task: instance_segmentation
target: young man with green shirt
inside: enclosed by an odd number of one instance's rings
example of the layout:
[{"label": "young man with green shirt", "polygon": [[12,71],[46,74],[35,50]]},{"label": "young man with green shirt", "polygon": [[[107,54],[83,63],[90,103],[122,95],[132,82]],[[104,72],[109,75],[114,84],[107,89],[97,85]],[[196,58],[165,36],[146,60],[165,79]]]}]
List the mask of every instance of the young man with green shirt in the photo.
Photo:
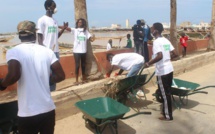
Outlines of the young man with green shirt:
[{"label": "young man with green shirt", "polygon": [[129,34],[127,34],[127,44],[125,48],[132,48],[132,42],[130,38],[132,36]]}]

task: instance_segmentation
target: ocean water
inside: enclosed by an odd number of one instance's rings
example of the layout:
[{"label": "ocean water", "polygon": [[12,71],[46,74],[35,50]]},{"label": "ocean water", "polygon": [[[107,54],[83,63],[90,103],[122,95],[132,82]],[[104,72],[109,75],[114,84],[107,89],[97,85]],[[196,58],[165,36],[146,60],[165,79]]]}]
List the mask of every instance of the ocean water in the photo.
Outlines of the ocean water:
[{"label": "ocean water", "polygon": [[[118,47],[125,47],[127,43],[127,39],[126,35],[129,34],[131,34],[131,40],[133,40],[132,35],[132,31],[100,31],[92,32],[90,33],[93,34],[94,34],[96,38],[96,40],[90,44],[95,45],[103,46],[105,49],[109,39],[112,39],[113,43],[113,46]],[[59,39],[58,41],[61,43],[72,44],[74,39],[72,34],[70,33],[64,33]],[[18,37],[18,35],[13,35],[11,36],[15,37],[7,42],[0,42],[0,49],[4,50],[3,49],[3,46],[8,45],[16,45],[20,43],[21,43]],[[6,63],[5,54],[3,51],[0,51],[0,64],[4,64]],[[132,45],[134,46],[134,44],[132,41]],[[0,36],[0,38],[2,37],[4,36]],[[68,50],[71,51],[71,49]],[[120,39],[121,37],[121,41]]]},{"label": "ocean water", "polygon": [[[99,32],[91,32],[91,34],[94,34],[96,38],[96,40],[90,44],[95,45],[106,46],[107,44],[109,39],[112,39],[113,41],[113,46],[118,46],[120,45],[122,47],[126,46],[127,42],[127,38],[126,36],[127,34],[131,34],[131,40],[132,38],[132,31],[103,31]],[[61,43],[73,44],[74,38],[73,34],[69,33],[64,33],[59,39],[58,41]],[[1,44],[6,45],[10,44],[12,45],[21,43],[17,35],[12,35],[15,37],[12,39],[8,41],[10,42],[6,42],[0,43]],[[121,42],[120,40],[121,37]]]}]

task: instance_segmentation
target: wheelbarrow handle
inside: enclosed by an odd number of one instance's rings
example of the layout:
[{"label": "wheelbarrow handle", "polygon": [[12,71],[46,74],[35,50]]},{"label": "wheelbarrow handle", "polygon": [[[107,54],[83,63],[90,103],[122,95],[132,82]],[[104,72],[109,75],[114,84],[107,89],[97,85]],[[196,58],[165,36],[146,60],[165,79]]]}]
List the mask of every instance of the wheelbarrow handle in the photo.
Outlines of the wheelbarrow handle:
[{"label": "wheelbarrow handle", "polygon": [[150,112],[140,112],[133,114],[126,117],[122,117],[121,119],[126,119],[136,116],[140,114],[148,114],[148,115],[152,113]]},{"label": "wheelbarrow handle", "polygon": [[207,86],[196,89],[193,91],[197,91],[202,90],[208,88],[215,88],[215,85],[209,85],[211,86]]},{"label": "wheelbarrow handle", "polygon": [[190,95],[198,93],[208,94],[208,92],[204,91],[195,91],[191,93],[186,94],[189,95]]}]

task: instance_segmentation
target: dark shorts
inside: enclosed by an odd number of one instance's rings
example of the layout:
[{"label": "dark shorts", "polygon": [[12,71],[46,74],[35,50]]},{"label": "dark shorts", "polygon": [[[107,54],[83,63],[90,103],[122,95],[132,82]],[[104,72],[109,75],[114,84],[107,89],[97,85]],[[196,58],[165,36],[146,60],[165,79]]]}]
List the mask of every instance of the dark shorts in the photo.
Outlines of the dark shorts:
[{"label": "dark shorts", "polygon": [[52,110],[52,111],[45,113],[34,116],[28,117],[18,117],[18,126],[19,134],[39,134],[37,133],[44,134],[54,134],[55,118],[55,110]]}]

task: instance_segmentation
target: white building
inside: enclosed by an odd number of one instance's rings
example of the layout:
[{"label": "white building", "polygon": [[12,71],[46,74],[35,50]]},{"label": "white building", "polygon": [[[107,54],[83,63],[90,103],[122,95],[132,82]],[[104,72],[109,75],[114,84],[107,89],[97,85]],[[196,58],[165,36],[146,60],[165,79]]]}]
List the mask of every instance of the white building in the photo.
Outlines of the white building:
[{"label": "white building", "polygon": [[200,22],[200,24],[198,24],[202,27],[210,27],[210,24],[205,22]]},{"label": "white building", "polygon": [[126,28],[130,28],[129,19],[126,19]]},{"label": "white building", "polygon": [[121,28],[121,25],[119,24],[111,24],[111,27],[112,29]]},{"label": "white building", "polygon": [[198,24],[193,24],[192,27],[197,29],[200,30],[204,30],[210,28],[210,24],[205,22],[201,22]]},{"label": "white building", "polygon": [[170,27],[170,23],[162,23],[162,24],[164,28],[165,29],[169,29]]}]

